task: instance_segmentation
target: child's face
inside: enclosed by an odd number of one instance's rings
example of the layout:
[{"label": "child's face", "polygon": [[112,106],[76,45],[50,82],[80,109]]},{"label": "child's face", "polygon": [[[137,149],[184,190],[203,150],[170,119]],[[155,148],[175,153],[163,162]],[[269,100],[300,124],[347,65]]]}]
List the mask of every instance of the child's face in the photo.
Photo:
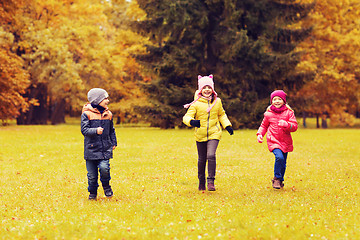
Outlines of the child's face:
[{"label": "child's face", "polygon": [[276,107],[277,108],[279,108],[283,106],[284,104],[284,100],[281,98],[277,96],[275,96],[272,101],[272,105]]},{"label": "child's face", "polygon": [[207,85],[202,89],[201,94],[205,97],[210,97],[212,95],[213,91],[211,87]]},{"label": "child's face", "polygon": [[107,106],[109,103],[109,99],[107,98],[103,99],[99,104],[101,106],[105,108],[107,108]]}]

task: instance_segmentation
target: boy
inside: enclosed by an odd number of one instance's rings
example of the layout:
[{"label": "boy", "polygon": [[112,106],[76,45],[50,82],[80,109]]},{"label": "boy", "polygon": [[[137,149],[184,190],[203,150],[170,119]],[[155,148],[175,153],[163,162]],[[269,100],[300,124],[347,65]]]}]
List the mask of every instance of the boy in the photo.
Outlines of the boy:
[{"label": "boy", "polygon": [[98,88],[93,88],[88,93],[88,103],[83,106],[81,118],[81,131],[84,136],[84,156],[86,163],[88,182],[89,200],[96,200],[97,196],[98,182],[98,170],[100,173],[100,178],[104,191],[105,196],[109,198],[113,197],[113,192],[109,183],[111,178],[110,175],[110,165],[109,161],[113,156],[113,151],[117,145],[117,141],[115,131],[113,124],[112,114],[109,110],[107,105],[109,105],[108,94],[104,89]]}]

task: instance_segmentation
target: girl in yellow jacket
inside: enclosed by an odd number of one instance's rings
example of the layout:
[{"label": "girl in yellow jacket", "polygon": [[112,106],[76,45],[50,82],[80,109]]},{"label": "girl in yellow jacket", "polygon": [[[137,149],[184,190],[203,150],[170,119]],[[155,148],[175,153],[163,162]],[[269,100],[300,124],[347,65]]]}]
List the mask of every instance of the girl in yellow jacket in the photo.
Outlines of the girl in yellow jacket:
[{"label": "girl in yellow jacket", "polygon": [[205,172],[206,166],[206,161],[208,161],[208,169],[207,186],[209,191],[215,191],[214,183],[216,170],[216,151],[222,132],[222,127],[226,129],[231,136],[234,133],[230,122],[223,108],[221,99],[217,97],[217,94],[214,89],[213,75],[205,76],[203,77],[199,75],[198,78],[198,89],[195,93],[195,100],[188,104],[184,105],[185,108],[189,108],[183,119],[184,124],[190,127],[190,126],[195,127],[195,137],[198,153],[198,168],[199,190],[206,190],[205,184],[206,184]]}]

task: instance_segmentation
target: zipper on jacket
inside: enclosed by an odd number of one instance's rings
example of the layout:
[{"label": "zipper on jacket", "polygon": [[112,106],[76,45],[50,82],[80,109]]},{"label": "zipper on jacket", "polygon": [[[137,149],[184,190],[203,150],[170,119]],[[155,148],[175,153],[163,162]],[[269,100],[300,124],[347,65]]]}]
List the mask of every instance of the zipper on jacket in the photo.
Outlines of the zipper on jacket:
[{"label": "zipper on jacket", "polygon": [[[102,150],[103,158],[106,159],[104,149],[103,136],[104,132],[103,130],[103,132],[100,136],[102,146]],[[100,118],[100,127],[102,127],[102,124],[103,114],[100,113],[101,117]],[[104,130],[104,128],[102,129]]]},{"label": "zipper on jacket", "polygon": [[[209,123],[210,115],[210,111],[208,112],[207,125],[207,142],[209,139]],[[210,102],[208,99],[208,107],[210,107]]]},{"label": "zipper on jacket", "polygon": [[217,121],[215,125],[218,131],[220,131],[220,129],[218,125],[217,126],[218,122]]}]

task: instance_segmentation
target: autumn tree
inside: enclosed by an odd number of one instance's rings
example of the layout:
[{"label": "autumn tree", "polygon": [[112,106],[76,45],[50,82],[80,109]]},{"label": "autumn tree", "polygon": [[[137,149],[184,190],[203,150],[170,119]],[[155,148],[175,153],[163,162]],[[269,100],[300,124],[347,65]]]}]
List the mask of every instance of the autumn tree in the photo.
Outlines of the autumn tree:
[{"label": "autumn tree", "polygon": [[138,88],[131,82],[135,76],[139,76],[139,69],[131,65],[134,61],[129,54],[138,50],[134,45],[135,40],[128,31],[118,32],[109,20],[109,16],[105,13],[111,6],[111,2],[76,0],[63,0],[59,1],[51,0],[31,0],[16,13],[16,25],[13,32],[17,37],[16,46],[18,55],[24,59],[26,68],[30,75],[31,84],[24,96],[38,100],[38,106],[33,106],[25,113],[18,117],[18,124],[45,124],[49,119],[54,124],[64,122],[65,112],[79,112],[83,103],[86,102],[86,92],[92,87],[102,87],[108,90],[112,101],[116,103],[115,112],[120,111],[124,100],[140,94]]},{"label": "autumn tree", "polygon": [[33,106],[18,118],[18,124],[46,124],[49,119],[54,124],[64,122],[65,111],[67,106],[71,106],[73,101],[78,99],[79,93],[83,89],[83,85],[77,70],[81,67],[73,60],[73,56],[69,44],[69,39],[71,36],[71,31],[67,31],[69,28],[67,14],[73,3],[69,1],[28,1],[26,6],[16,13],[16,33],[18,37],[17,46],[16,44],[18,54],[25,60],[26,67],[30,75],[31,85],[27,90],[25,96],[38,99],[38,106]]},{"label": "autumn tree", "polygon": [[0,51],[0,118],[3,122],[10,118],[16,118],[20,113],[21,108],[27,111],[30,101],[22,96],[29,84],[27,72],[23,68],[23,60],[12,51],[12,46],[15,38],[12,33],[12,23],[14,22],[13,15],[16,10],[22,6],[23,1],[7,0],[0,3],[0,27]]},{"label": "autumn tree", "polygon": [[113,56],[121,56],[122,60],[122,64],[120,69],[122,73],[119,77],[120,83],[116,82],[110,87],[116,91],[115,103],[110,107],[117,112],[117,122],[136,122],[141,121],[142,118],[137,111],[133,111],[136,107],[149,105],[146,93],[142,90],[141,85],[150,80],[150,78],[142,66],[136,61],[135,57],[136,55],[145,53],[145,45],[149,42],[147,38],[140,35],[133,31],[131,23],[136,19],[145,19],[145,12],[139,8],[135,1],[119,0],[112,0],[110,5],[107,6],[105,13],[111,26],[115,27],[113,40],[114,46]]},{"label": "autumn tree", "polygon": [[360,80],[360,57],[357,53],[360,46],[360,2],[356,0],[324,0],[316,1],[315,7],[309,16],[301,22],[302,26],[313,26],[313,31],[309,38],[307,39],[298,46],[298,51],[305,52],[298,66],[299,72],[312,72],[314,77],[298,92],[297,97],[298,107],[304,111],[325,119],[329,116],[333,124],[337,124],[351,126],[354,122],[354,116],[359,109],[360,97],[359,92],[360,88],[359,84]]},{"label": "autumn tree", "polygon": [[297,4],[293,1],[246,0],[216,1],[172,1],[138,0],[139,6],[147,13],[147,18],[142,21],[136,21],[139,31],[151,38],[153,44],[148,47],[148,54],[139,56],[139,60],[156,74],[156,78],[146,87],[154,104],[153,108],[144,109],[154,126],[167,127],[181,126],[181,118],[185,111],[182,107],[185,103],[191,102],[197,85],[197,75],[214,74],[215,87],[223,101],[228,114],[235,128],[258,126],[267,103],[270,92],[277,88],[283,88],[287,91],[301,86],[301,80],[294,74],[294,69],[299,60],[299,55],[293,52],[295,46],[309,33],[308,29],[299,29],[293,30],[287,27],[290,23],[302,19],[308,12],[312,5]]}]

